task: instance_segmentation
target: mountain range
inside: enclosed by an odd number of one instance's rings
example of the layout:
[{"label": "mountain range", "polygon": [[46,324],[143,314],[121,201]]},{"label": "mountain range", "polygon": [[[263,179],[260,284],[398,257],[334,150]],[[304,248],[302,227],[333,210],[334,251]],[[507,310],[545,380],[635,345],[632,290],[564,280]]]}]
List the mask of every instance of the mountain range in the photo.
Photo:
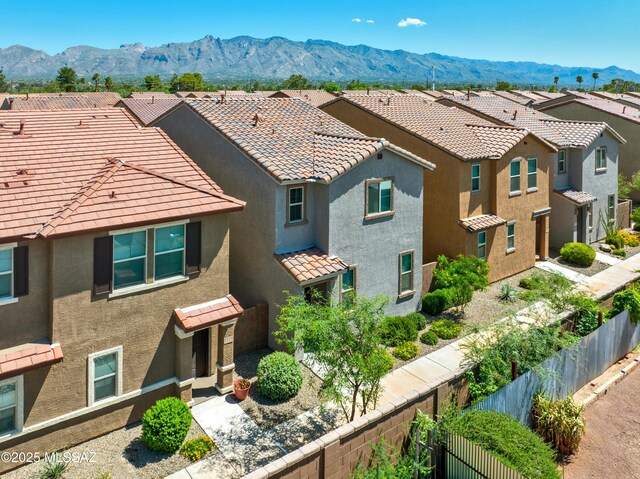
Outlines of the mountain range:
[{"label": "mountain range", "polygon": [[430,83],[432,66],[436,66],[436,81],[454,83],[477,83],[494,84],[497,79],[520,85],[550,85],[554,76],[560,76],[560,84],[575,85],[575,77],[582,74],[586,85],[590,85],[592,72],[599,71],[600,83],[619,78],[640,82],[640,74],[613,66],[605,67],[569,67],[531,62],[506,62],[460,58],[433,53],[420,54],[399,50],[390,51],[363,45],[350,46],[323,40],[294,41],[279,37],[261,39],[245,36],[226,39],[208,36],[192,42],[170,43],[155,47],[147,47],[140,43],[123,45],[116,49],[102,49],[89,46],[74,46],[54,55],[17,44],[0,50],[0,66],[8,78],[16,80],[53,79],[61,66],[69,66],[75,69],[79,76],[89,78],[95,72],[118,79],[139,78],[152,73],[168,78],[175,73],[200,72],[207,80],[264,79],[282,79],[298,73],[315,80],[341,81],[354,79],[400,83]]}]

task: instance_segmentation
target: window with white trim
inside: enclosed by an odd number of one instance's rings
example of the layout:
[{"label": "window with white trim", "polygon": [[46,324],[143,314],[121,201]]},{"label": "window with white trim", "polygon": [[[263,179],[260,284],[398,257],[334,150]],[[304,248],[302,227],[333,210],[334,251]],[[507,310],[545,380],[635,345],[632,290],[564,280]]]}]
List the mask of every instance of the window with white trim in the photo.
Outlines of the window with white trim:
[{"label": "window with white trim", "polygon": [[122,395],[122,346],[118,347],[89,355],[89,379],[88,390],[89,405],[114,397]]},{"label": "window with white trim", "polygon": [[0,382],[0,436],[22,430],[23,414],[23,376],[18,376]]},{"label": "window with white trim", "polygon": [[145,283],[146,278],[147,236],[147,230],[113,235],[113,288],[118,289],[128,287]]},{"label": "window with white trim", "polygon": [[13,297],[13,247],[5,248],[0,247],[0,300]]},{"label": "window with white trim", "polygon": [[593,229],[593,203],[589,203],[587,206],[588,222],[589,231]]},{"label": "window with white trim", "polygon": [[538,172],[537,163],[537,158],[527,158],[527,187],[528,191],[537,190],[537,176]]},{"label": "window with white trim", "polygon": [[413,271],[414,267],[413,264],[414,256],[413,251],[400,253],[399,260],[399,292],[401,295],[407,293],[414,291],[414,275]]},{"label": "window with white trim", "polygon": [[515,222],[512,222],[507,224],[507,253],[515,251]]},{"label": "window with white trim", "polygon": [[602,147],[600,148],[596,148],[595,152],[596,156],[596,171],[603,171],[607,169],[607,152],[606,148]]},{"label": "window with white trim", "polygon": [[521,188],[520,183],[520,159],[514,159],[510,164],[510,193],[519,193]]},{"label": "window with white trim", "polygon": [[184,275],[185,229],[185,224],[180,224],[155,229],[154,266],[154,276],[155,280],[176,276],[180,276]]},{"label": "window with white trim", "polygon": [[481,171],[481,167],[479,163],[471,164],[471,188],[472,192],[479,192],[481,187],[480,179]]},{"label": "window with white trim", "polygon": [[612,195],[608,195],[608,218],[611,222],[615,220],[616,207],[615,209],[615,196],[613,193]]},{"label": "window with white trim", "polygon": [[566,150],[558,150],[557,157],[557,168],[558,174],[564,174],[567,172],[566,155]]},{"label": "window with white trim", "polygon": [[303,186],[288,187],[288,223],[299,223],[304,221],[304,209],[305,187]]},{"label": "window with white trim", "polygon": [[341,298],[342,302],[349,304],[352,302],[355,295],[355,268],[350,266],[347,270],[342,273],[341,278]]},{"label": "window with white trim", "polygon": [[477,257],[479,258],[486,259],[486,232],[482,231],[484,232],[479,232],[477,238]]},{"label": "window with white trim", "polygon": [[383,180],[368,180],[366,184],[367,192],[367,215],[373,215],[383,213],[387,213],[393,211],[393,180],[389,179],[385,179]]}]

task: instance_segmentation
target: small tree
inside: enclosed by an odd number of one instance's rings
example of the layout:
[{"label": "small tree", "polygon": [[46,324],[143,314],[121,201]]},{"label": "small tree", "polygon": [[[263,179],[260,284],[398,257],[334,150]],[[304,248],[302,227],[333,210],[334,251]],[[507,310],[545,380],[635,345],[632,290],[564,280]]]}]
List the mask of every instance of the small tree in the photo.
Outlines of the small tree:
[{"label": "small tree", "polygon": [[579,89],[582,89],[581,84],[582,86],[583,80],[584,82],[583,76],[579,75],[576,78],[576,82],[578,83],[579,87]]},{"label": "small tree", "polygon": [[289,89],[296,90],[309,89],[310,87],[309,82],[307,78],[300,74],[293,74],[287,79],[283,81],[283,89]]},{"label": "small tree", "polygon": [[596,88],[596,83],[599,77],[599,73],[597,72],[593,72],[592,75],[592,77],[594,81],[593,90],[597,89]]},{"label": "small tree", "polygon": [[278,321],[279,329],[275,334],[279,343],[287,345],[290,351],[301,350],[311,354],[311,360],[317,364],[324,373],[322,392],[325,399],[334,401],[339,404],[347,420],[352,421],[358,411],[364,415],[370,407],[374,407],[381,392],[380,380],[392,369],[393,363],[386,351],[380,344],[381,340],[379,333],[381,323],[385,315],[384,310],[387,300],[383,297],[368,299],[362,296],[355,297],[348,305],[322,301],[317,297],[311,302],[305,301],[304,296],[290,295],[282,308]]},{"label": "small tree", "polygon": [[2,69],[0,69],[0,93],[8,92],[10,84],[7,81]]},{"label": "small tree", "polygon": [[149,90],[157,90],[162,89],[163,86],[162,81],[159,75],[148,75],[144,77],[145,87]]},{"label": "small tree", "polygon": [[107,91],[111,91],[112,90],[114,85],[111,77],[106,77],[104,81],[105,88]]},{"label": "small tree", "polygon": [[511,89],[511,86],[509,82],[505,81],[498,81],[496,86],[496,90],[499,91],[506,91]]},{"label": "small tree", "polygon": [[558,88],[558,85],[560,77],[558,76],[554,76],[554,78],[553,82],[557,91]]},{"label": "small tree", "polygon": [[75,70],[69,67],[65,66],[60,68],[57,75],[56,80],[60,88],[66,92],[71,92],[76,91],[76,84],[78,80]]},{"label": "small tree", "polygon": [[94,73],[92,77],[92,80],[94,84],[94,91],[97,92],[98,90],[99,83],[100,79],[100,75],[98,73]]}]

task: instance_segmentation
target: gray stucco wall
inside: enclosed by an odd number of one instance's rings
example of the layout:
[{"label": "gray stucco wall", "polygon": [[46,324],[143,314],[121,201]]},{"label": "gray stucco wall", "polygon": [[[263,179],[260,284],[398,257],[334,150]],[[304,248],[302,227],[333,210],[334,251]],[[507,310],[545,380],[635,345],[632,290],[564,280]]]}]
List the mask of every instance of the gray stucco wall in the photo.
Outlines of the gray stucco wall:
[{"label": "gray stucco wall", "polygon": [[[381,294],[386,295],[391,299],[386,311],[390,314],[405,314],[419,309],[422,278],[421,260],[422,256],[422,220],[423,168],[385,149],[382,159],[372,158],[361,164],[329,185],[329,195],[331,203],[331,214],[329,220],[329,254],[335,254],[348,263],[357,265],[357,292],[370,297]],[[364,220],[365,194],[365,179],[394,177],[394,215],[373,220]],[[398,300],[398,281],[399,253],[414,249],[414,284],[416,291],[412,296]]]}]

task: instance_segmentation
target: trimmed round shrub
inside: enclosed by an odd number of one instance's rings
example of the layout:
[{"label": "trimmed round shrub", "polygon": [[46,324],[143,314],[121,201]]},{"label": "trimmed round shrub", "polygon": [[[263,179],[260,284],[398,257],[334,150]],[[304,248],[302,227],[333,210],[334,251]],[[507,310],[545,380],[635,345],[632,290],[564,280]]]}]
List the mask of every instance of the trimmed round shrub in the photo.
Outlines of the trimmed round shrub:
[{"label": "trimmed round shrub", "polygon": [[169,397],[157,401],[154,405],[144,413],[142,420],[142,440],[147,447],[152,450],[163,453],[173,453],[178,450],[186,437],[191,425],[192,419],[192,415],[188,406],[180,399],[173,397]]},{"label": "trimmed round shrub", "polygon": [[560,254],[564,260],[571,264],[587,267],[591,265],[595,259],[596,253],[594,249],[583,243],[571,242],[565,244],[560,251]]},{"label": "trimmed round shrub", "polygon": [[446,340],[455,338],[459,336],[462,330],[462,325],[459,324],[451,320],[446,319],[433,322],[430,329],[438,338]]},{"label": "trimmed round shrub", "polygon": [[418,330],[423,330],[426,326],[426,319],[424,315],[418,312],[407,314],[406,317],[411,319],[411,320],[415,321]]},{"label": "trimmed round shrub", "polygon": [[274,352],[261,359],[258,365],[257,372],[257,382],[258,392],[263,396],[274,401],[284,400],[289,399],[297,395],[302,385],[303,378],[300,365],[294,357],[284,352]]},{"label": "trimmed round shrub", "polygon": [[383,344],[390,346],[396,346],[405,341],[415,341],[418,336],[418,328],[415,319],[409,316],[388,316],[381,322],[380,329],[380,334]]},{"label": "trimmed round shrub", "polygon": [[392,352],[393,356],[401,360],[408,360],[413,358],[417,355],[419,350],[418,345],[413,342],[407,341],[400,344],[394,348]]},{"label": "trimmed round shrub", "polygon": [[433,346],[437,344],[439,340],[438,336],[432,331],[425,331],[420,337],[420,341],[425,344]]},{"label": "trimmed round shrub", "polygon": [[436,316],[453,306],[450,289],[446,288],[447,289],[440,289],[426,294],[422,300],[422,305],[423,311],[432,316]]}]

